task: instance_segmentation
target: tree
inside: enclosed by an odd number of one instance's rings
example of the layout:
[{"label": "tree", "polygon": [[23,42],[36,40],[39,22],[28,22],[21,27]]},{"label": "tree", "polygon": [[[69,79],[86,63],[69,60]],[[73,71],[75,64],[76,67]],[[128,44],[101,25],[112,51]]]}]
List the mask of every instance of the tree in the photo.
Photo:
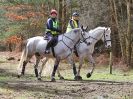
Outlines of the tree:
[{"label": "tree", "polygon": [[[118,36],[119,38],[120,39],[115,39],[114,42],[117,42],[117,40],[121,41],[120,42],[121,49],[119,49],[121,53],[122,57],[124,61],[127,65],[127,66],[132,67],[133,61],[133,60],[131,60],[133,57],[132,52],[132,48],[131,43],[132,39],[131,36],[132,38],[131,29],[131,4],[132,4],[131,0],[109,0],[110,4],[110,8],[112,13],[113,13],[111,19],[113,20],[111,20],[112,22],[110,23],[114,23],[113,29],[117,31],[115,32],[118,32],[118,34],[113,34],[113,38],[115,38]],[[119,45],[116,44],[115,46],[118,48]],[[114,53],[116,50],[115,48]],[[112,33],[114,33],[113,31]]]}]

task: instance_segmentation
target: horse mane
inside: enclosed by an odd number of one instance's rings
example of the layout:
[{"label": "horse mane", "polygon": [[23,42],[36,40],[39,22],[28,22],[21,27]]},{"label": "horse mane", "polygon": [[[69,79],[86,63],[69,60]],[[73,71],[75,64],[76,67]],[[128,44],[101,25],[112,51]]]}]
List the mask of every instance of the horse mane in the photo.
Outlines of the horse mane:
[{"label": "horse mane", "polygon": [[[103,27],[99,26],[99,27],[94,28],[96,29],[92,29],[88,32],[90,33],[93,33],[98,30],[101,29],[106,29],[108,27]],[[109,29],[110,29],[110,28],[109,27]]]}]

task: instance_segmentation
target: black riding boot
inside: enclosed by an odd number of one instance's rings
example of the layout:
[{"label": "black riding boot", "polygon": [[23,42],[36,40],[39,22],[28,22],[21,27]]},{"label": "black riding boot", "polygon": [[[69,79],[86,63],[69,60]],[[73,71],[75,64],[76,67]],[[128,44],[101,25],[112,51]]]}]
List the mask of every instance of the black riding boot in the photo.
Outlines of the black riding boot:
[{"label": "black riding boot", "polygon": [[52,45],[53,40],[51,39],[48,43],[45,50],[45,54],[49,54],[50,52],[50,48]]},{"label": "black riding boot", "polygon": [[50,40],[47,45],[45,50],[45,54],[49,54],[50,52],[50,48],[52,44],[52,40]]}]

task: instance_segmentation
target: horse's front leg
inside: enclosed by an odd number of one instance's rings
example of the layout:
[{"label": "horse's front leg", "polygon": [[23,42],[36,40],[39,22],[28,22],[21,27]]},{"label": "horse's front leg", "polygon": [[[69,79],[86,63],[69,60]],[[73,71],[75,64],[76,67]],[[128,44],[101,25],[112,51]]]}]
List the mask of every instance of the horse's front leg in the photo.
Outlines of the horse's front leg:
[{"label": "horse's front leg", "polygon": [[[92,74],[95,68],[95,62],[93,56],[92,58],[92,54],[88,56],[88,61],[90,62],[92,66],[90,71],[88,72],[86,76],[87,76],[87,78],[91,77]],[[90,60],[91,61],[89,61],[89,60]]]},{"label": "horse's front leg", "polygon": [[51,77],[51,81],[54,82],[55,80],[55,75],[56,71],[58,68],[59,62],[60,64],[60,59],[58,58],[56,58],[53,70]]},{"label": "horse's front leg", "polygon": [[57,67],[57,71],[58,77],[61,79],[59,80],[64,80],[64,78],[60,73],[59,67],[58,69]]},{"label": "horse's front leg", "polygon": [[81,56],[79,59],[79,64],[78,71],[76,75],[75,80],[82,80],[82,77],[80,76],[80,72],[83,62],[83,58]]},{"label": "horse's front leg", "polygon": [[42,63],[42,65],[39,72],[38,79],[41,79],[41,75],[44,67],[48,60],[48,58],[46,58]]},{"label": "horse's front leg", "polygon": [[38,65],[41,59],[41,57],[40,56],[36,56],[36,65],[35,63],[34,68],[35,74],[38,80],[42,80],[41,79],[38,75]]},{"label": "horse's front leg", "polygon": [[[71,65],[72,67],[73,65],[73,73],[76,78],[76,76],[77,72],[76,67],[74,60],[72,56],[70,56],[68,57],[68,61]],[[75,78],[74,77],[74,79],[75,79]]]}]

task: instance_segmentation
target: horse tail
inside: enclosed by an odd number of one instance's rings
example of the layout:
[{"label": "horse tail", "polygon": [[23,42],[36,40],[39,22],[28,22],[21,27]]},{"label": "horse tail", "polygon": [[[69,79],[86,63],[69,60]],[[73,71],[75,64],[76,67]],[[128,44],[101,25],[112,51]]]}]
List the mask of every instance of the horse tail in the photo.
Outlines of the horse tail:
[{"label": "horse tail", "polygon": [[26,59],[27,57],[27,53],[28,55],[26,45],[27,45],[27,41],[24,41],[23,45],[23,49],[20,60],[18,67],[18,74],[22,74],[21,73],[23,67],[23,63]]}]

